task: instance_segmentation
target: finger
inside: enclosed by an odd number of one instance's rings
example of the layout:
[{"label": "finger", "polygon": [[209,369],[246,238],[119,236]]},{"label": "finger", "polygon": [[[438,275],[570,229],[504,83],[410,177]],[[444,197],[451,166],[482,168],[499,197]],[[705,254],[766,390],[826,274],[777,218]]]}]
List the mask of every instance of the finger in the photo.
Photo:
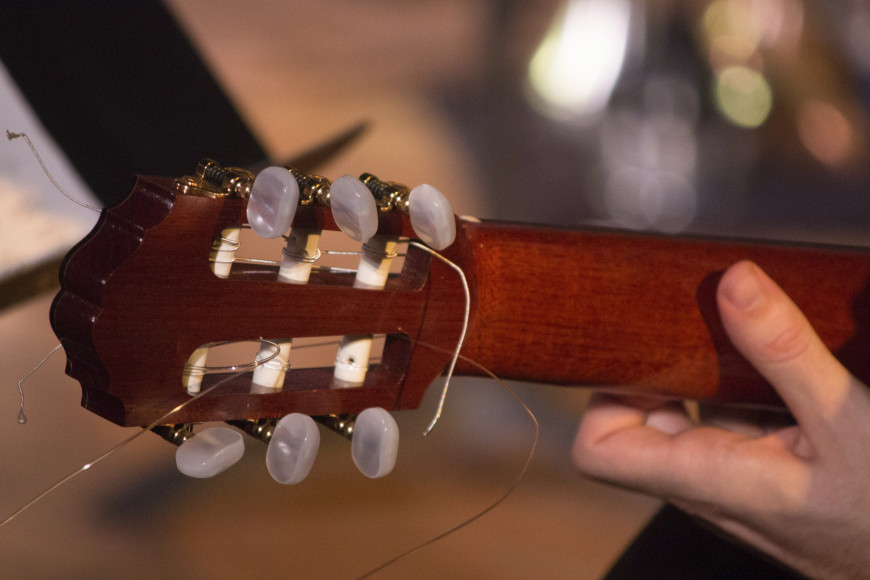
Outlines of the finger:
[{"label": "finger", "polygon": [[[707,427],[694,427],[675,434],[662,431],[649,424],[649,413],[612,397],[598,396],[591,401],[579,428],[572,452],[575,465],[580,471],[592,477],[662,497],[669,500],[682,500],[707,505],[725,506],[757,501],[760,496],[759,481],[777,481],[775,474],[783,472],[786,463],[793,464],[789,442],[780,442],[775,438],[751,439],[740,434]],[[686,415],[686,425],[691,422]]]},{"label": "finger", "polygon": [[829,423],[837,416],[855,385],[855,380],[822,343],[802,313],[778,286],[759,268],[751,262],[740,262],[731,267],[724,275],[719,285],[717,298],[723,323],[733,343],[779,393],[800,424],[808,426],[815,423]]},{"label": "finger", "polygon": [[659,486],[655,483],[653,490],[649,486],[661,477],[655,473],[662,464],[660,456],[675,434],[682,433],[694,425],[683,408],[672,403],[657,401],[657,407],[650,408],[651,400],[641,407],[625,399],[609,395],[593,394],[580,425],[572,452],[575,465],[581,472],[594,477],[629,487],[644,489],[655,493]]}]

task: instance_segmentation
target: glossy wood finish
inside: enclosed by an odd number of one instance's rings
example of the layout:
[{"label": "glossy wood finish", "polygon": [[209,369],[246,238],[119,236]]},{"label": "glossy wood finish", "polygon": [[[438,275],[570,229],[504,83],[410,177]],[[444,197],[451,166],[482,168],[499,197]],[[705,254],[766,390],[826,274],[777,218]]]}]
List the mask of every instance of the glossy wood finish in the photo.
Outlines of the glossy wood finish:
[{"label": "glossy wood finish", "polygon": [[[244,201],[177,194],[170,180],[140,178],[127,201],[106,211],[92,233],[70,253],[63,268],[62,287],[52,307],[52,325],[67,351],[67,372],[82,383],[83,406],[121,425],[145,425],[189,398],[181,383],[183,366],[195,348],[210,342],[373,333],[389,334],[382,363],[371,368],[363,388],[332,389],[332,368],[289,371],[283,391],[266,395],[252,394],[249,376],[239,377],[178,412],[168,423],[281,416],[293,411],[311,414],[347,413],[378,405],[391,410],[417,407],[427,386],[443,372],[459,334],[465,298],[453,271],[421,250],[410,249],[401,275],[389,281],[384,291],[353,289],[350,275],[315,274],[307,286],[276,283],[276,268],[237,268],[228,280],[215,277],[207,266],[211,244],[224,227],[244,222]],[[870,342],[867,338],[870,259],[866,253],[836,249],[775,246],[459,221],[456,243],[444,252],[466,271],[472,291],[471,323],[464,353],[504,378],[567,385],[602,387],[678,397],[765,404],[778,402],[769,388],[729,344],[715,309],[715,287],[723,269],[740,259],[754,259],[796,299],[827,343],[862,378],[870,375]],[[336,230],[328,209],[302,206],[293,225]],[[382,214],[379,233],[413,235],[405,215]],[[458,373],[477,374],[473,366],[461,362]],[[205,389],[223,376],[206,375]]]},{"label": "glossy wood finish", "polygon": [[[793,297],[825,341],[857,376],[870,379],[870,253],[856,249],[785,246],[641,235],[621,232],[556,230],[525,226],[488,223],[462,225],[471,253],[465,264],[476,289],[473,327],[464,352],[502,377],[558,384],[592,386],[678,397],[762,404],[779,402],[769,387],[729,343],[715,306],[715,291],[723,270],[743,258],[755,261]],[[461,372],[474,372],[473,367],[462,365]]]},{"label": "glossy wood finish", "polygon": [[[70,253],[63,268],[61,289],[52,306],[51,323],[68,356],[67,372],[83,384],[83,406],[121,425],[146,425],[190,398],[180,383],[184,365],[195,348],[211,342],[374,333],[400,334],[448,349],[461,327],[463,301],[453,290],[455,275],[442,264],[430,265],[430,255],[418,250],[409,251],[403,274],[379,291],[352,288],[352,275],[314,275],[307,286],[276,283],[277,269],[245,270],[220,280],[210,271],[208,258],[214,239],[227,225],[244,223],[245,203],[237,198],[218,199],[176,194],[171,181],[141,178],[125,202],[106,211],[92,233]],[[272,394],[251,394],[250,377],[239,377],[174,414],[170,422],[192,422],[282,416],[292,411],[310,414],[351,413],[373,406],[395,409],[418,406],[426,387],[441,374],[450,354],[430,349],[415,349],[411,341],[396,337],[387,341],[382,362],[369,372],[364,387],[332,390],[332,369],[309,369],[288,372],[283,391]],[[294,223],[310,228],[337,229],[328,210],[317,207],[302,207]],[[379,233],[409,235],[407,220],[397,213],[381,216]],[[205,376],[203,390],[225,377],[218,374]]]}]

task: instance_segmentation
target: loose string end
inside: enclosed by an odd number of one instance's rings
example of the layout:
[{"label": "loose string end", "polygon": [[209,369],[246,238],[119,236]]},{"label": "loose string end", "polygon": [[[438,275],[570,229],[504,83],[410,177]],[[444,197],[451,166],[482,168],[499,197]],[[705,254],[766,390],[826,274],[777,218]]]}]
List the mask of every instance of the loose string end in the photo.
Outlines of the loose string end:
[{"label": "loose string end", "polygon": [[439,420],[442,414],[450,381],[452,377],[466,336],[470,315],[470,292],[466,276],[459,266],[434,250],[423,244],[416,242],[411,242],[409,245],[416,247],[425,251],[437,258],[456,271],[463,286],[465,299],[465,306],[462,329],[447,372],[444,384],[435,415],[422,434],[424,437],[428,436]]},{"label": "loose string end", "polygon": [[[522,407],[530,419],[534,429],[533,439],[527,456],[521,469],[502,494],[486,507],[472,516],[447,530],[396,556],[358,577],[358,580],[368,578],[389,567],[397,562],[434,544],[479,520],[494,510],[506,500],[515,490],[525,477],[534,458],[540,437],[540,427],[537,419],[532,411],[510,387],[490,370],[476,361],[462,355],[457,356],[479,369],[493,380]],[[445,351],[436,346],[417,341],[418,345],[440,351]]]},{"label": "loose string end", "polygon": [[100,213],[101,209],[83,202],[64,190],[51,174],[45,164],[34,145],[26,133],[22,132],[13,132],[6,129],[7,139],[11,141],[18,138],[23,138],[31,150],[44,173],[55,188],[60,193],[69,200],[78,205],[87,209]]},{"label": "loose string end", "polygon": [[18,386],[20,401],[19,411],[17,417],[17,422],[20,424],[27,424],[27,419],[24,408],[23,382],[27,379],[43,366],[50,357],[61,348],[62,344],[58,344],[47,354],[29,371],[18,381]]}]

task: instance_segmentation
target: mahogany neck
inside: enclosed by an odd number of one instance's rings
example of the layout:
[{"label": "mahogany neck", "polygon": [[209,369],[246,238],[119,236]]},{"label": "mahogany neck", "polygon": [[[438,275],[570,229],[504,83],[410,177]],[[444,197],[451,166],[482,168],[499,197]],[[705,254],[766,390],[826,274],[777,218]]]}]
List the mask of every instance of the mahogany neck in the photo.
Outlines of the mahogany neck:
[{"label": "mahogany neck", "polygon": [[[860,377],[870,377],[870,352],[861,337],[868,333],[870,254],[859,249],[792,247],[608,232],[579,231],[493,223],[460,223],[463,250],[459,257],[472,288],[472,320],[463,354],[477,361],[502,378],[580,386],[610,387],[668,396],[768,404],[778,402],[771,389],[728,342],[715,305],[715,288],[724,269],[743,258],[753,260],[770,274],[800,306],[828,346]],[[480,374],[473,366],[463,362],[457,370],[465,374]]]}]

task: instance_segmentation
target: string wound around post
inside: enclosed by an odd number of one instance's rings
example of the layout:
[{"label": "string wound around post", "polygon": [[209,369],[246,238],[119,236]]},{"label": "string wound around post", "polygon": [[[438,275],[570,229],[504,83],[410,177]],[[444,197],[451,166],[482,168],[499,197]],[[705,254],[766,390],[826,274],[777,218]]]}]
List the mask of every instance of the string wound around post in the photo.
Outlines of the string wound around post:
[{"label": "string wound around post", "polygon": [[199,365],[191,363],[187,363],[183,366],[185,373],[197,375],[201,375],[221,373],[231,373],[248,371],[266,364],[276,358],[280,352],[280,345],[274,341],[266,339],[260,338],[248,341],[226,341],[211,343],[207,346],[211,348],[229,344],[237,344],[240,342],[258,342],[261,346],[266,345],[270,346],[274,351],[269,356],[263,357],[257,356],[254,361],[235,365],[227,365],[223,366],[211,365]]}]

